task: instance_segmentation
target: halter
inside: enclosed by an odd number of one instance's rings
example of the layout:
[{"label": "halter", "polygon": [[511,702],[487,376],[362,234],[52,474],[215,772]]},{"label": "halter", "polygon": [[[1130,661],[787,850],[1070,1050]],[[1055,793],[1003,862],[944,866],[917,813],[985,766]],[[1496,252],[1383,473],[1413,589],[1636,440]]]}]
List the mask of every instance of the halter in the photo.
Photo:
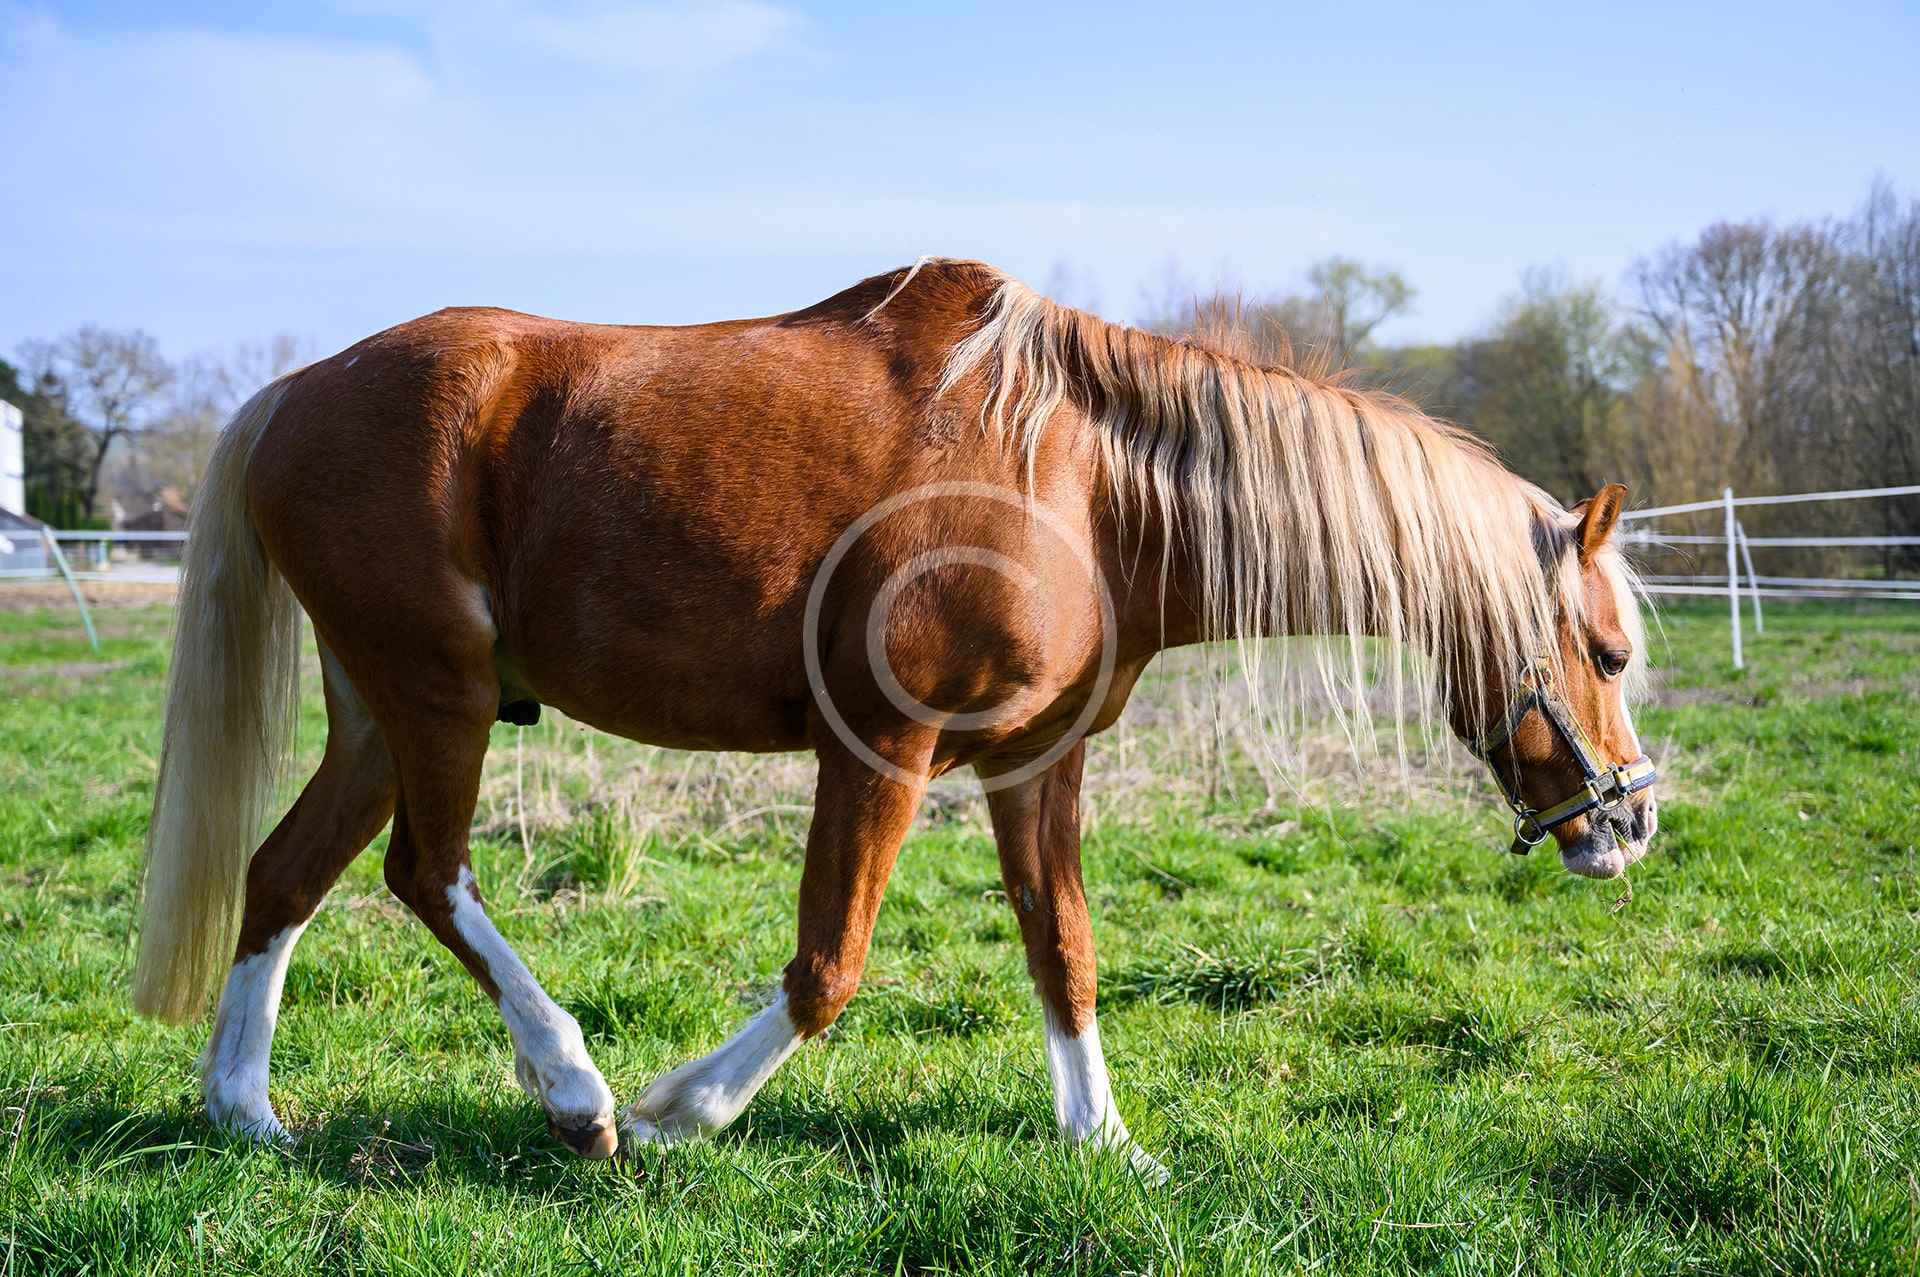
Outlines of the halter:
[{"label": "halter", "polygon": [[[1555,686],[1551,666],[1544,660],[1533,661],[1520,677],[1520,692],[1498,726],[1468,746],[1475,756],[1488,763],[1508,805],[1515,812],[1514,839],[1508,851],[1523,856],[1547,838],[1552,829],[1592,811],[1611,811],[1633,794],[1652,786],[1659,776],[1653,763],[1644,753],[1629,763],[1602,765],[1599,756],[1568,711]],[[1541,811],[1528,807],[1508,772],[1492,764],[1492,753],[1511,739],[1524,718],[1535,709],[1540,710],[1553,730],[1573,755],[1585,777],[1581,789],[1566,799]]]}]

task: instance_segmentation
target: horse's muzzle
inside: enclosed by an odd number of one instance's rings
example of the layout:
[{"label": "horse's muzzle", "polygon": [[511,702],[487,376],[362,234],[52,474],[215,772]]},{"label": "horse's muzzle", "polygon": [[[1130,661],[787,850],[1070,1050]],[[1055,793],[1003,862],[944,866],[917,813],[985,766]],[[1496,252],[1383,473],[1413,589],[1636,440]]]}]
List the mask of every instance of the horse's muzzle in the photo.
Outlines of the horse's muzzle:
[{"label": "horse's muzzle", "polygon": [[1642,802],[1624,802],[1591,817],[1584,835],[1561,848],[1562,867],[1577,875],[1596,878],[1613,878],[1621,876],[1644,856],[1658,825],[1656,800],[1649,793]]}]

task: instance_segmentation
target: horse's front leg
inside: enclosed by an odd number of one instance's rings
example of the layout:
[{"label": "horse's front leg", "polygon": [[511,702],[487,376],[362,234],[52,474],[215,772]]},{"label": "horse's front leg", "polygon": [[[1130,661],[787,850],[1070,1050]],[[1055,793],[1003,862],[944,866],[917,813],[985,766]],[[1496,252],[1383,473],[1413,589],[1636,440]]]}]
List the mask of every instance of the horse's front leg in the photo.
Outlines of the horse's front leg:
[{"label": "horse's front leg", "polygon": [[993,767],[982,767],[1004,883],[1021,929],[1029,967],[1043,1011],[1047,1055],[1058,1125],[1068,1141],[1123,1151],[1137,1170],[1157,1182],[1165,1178],[1165,1168],[1136,1144],[1114,1104],[1095,1016],[1096,958],[1081,873],[1079,800],[1085,748],[1082,742],[1044,772],[1015,784],[995,786]]},{"label": "horse's front leg", "polygon": [[833,739],[819,748],[820,771],[800,890],[797,949],[774,1001],[717,1050],[659,1078],[624,1115],[622,1139],[668,1144],[721,1129],[733,1120],[794,1049],[832,1024],[858,987],[881,898],[901,844],[924,794],[934,735],[918,730],[872,746],[878,754],[895,762],[897,776],[880,775]]}]

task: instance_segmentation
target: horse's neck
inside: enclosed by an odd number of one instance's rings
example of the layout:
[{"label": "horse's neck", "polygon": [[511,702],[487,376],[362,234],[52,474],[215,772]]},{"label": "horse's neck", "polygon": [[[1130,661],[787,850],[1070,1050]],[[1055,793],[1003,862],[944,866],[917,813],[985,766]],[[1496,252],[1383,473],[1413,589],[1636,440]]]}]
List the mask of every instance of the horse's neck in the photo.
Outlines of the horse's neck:
[{"label": "horse's neck", "polygon": [[1176,551],[1163,559],[1163,547],[1168,543],[1160,528],[1131,525],[1105,528],[1102,571],[1113,598],[1122,658],[1198,643],[1207,638],[1199,604],[1199,583],[1192,564]]},{"label": "horse's neck", "polygon": [[[1324,613],[1312,617],[1283,619],[1269,614],[1256,616],[1257,628],[1246,634],[1218,634],[1204,611],[1201,571],[1194,557],[1176,536],[1170,536],[1154,511],[1137,510],[1105,529],[1107,578],[1115,597],[1116,617],[1124,640],[1151,643],[1154,651],[1232,638],[1271,638],[1358,634],[1377,635],[1402,629],[1375,610],[1383,601],[1370,597],[1328,599]],[[1285,547],[1296,559],[1285,566],[1289,580],[1308,581],[1315,577],[1305,556],[1328,554],[1328,546],[1299,544]],[[1175,510],[1175,518],[1191,527],[1187,512]]]},{"label": "horse's neck", "polygon": [[1204,613],[1201,574],[1193,555],[1162,525],[1154,510],[1130,511],[1124,520],[1109,514],[1102,530],[1102,569],[1113,597],[1123,656],[1133,652],[1149,653],[1229,637],[1211,632]]},{"label": "horse's neck", "polygon": [[[1168,543],[1160,527],[1127,529],[1124,538],[1111,539],[1106,558],[1107,578],[1113,590],[1122,661],[1145,660],[1160,651],[1236,637],[1276,638],[1315,635],[1346,637],[1345,616],[1357,610],[1356,633],[1376,636],[1405,626],[1387,626],[1366,601],[1350,601],[1330,614],[1337,624],[1320,626],[1264,625],[1254,635],[1236,636],[1213,633],[1201,607],[1202,592],[1193,559],[1176,549],[1163,560],[1161,550]],[[1471,739],[1474,730],[1468,716],[1474,704],[1469,697],[1452,696],[1443,705],[1444,721],[1461,740]],[[1465,667],[1457,653],[1428,653],[1442,666]],[[1298,546],[1296,554],[1321,553],[1321,547]]]}]

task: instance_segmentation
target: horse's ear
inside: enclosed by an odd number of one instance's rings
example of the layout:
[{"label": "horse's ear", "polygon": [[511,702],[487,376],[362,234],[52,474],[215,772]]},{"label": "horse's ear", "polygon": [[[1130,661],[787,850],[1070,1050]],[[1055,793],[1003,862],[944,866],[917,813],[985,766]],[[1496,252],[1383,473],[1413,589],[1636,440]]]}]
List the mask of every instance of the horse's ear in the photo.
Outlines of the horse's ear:
[{"label": "horse's ear", "polygon": [[1627,490],[1624,485],[1612,483],[1604,486],[1595,496],[1576,505],[1572,512],[1581,516],[1576,535],[1580,561],[1586,563],[1604,546],[1612,533],[1624,506]]}]

